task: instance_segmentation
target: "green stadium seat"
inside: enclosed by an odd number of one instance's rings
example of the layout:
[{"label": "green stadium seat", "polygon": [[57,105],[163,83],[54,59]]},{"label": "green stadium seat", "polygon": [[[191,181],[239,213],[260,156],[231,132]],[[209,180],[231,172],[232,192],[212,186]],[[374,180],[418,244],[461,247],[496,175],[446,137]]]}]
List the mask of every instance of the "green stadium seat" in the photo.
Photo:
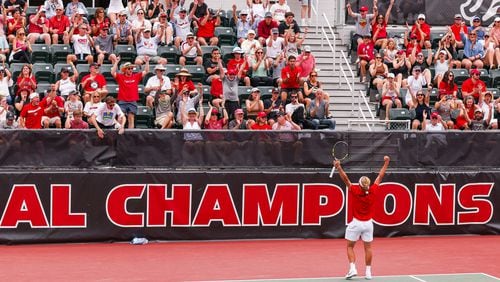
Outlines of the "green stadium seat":
[{"label": "green stadium seat", "polygon": [[32,62],[35,63],[51,63],[51,53],[50,46],[45,44],[33,44],[31,45],[32,51]]},{"label": "green stadium seat", "polygon": [[235,46],[229,46],[223,45],[219,48],[221,49],[221,54],[224,62],[226,63],[230,60],[229,59],[233,58],[233,54],[232,52]]},{"label": "green stadium seat", "polygon": [[409,110],[405,108],[398,108],[394,109],[390,109],[389,116],[390,119],[393,120],[410,120],[411,118],[411,116]]},{"label": "green stadium seat", "polygon": [[464,81],[469,78],[469,73],[467,69],[451,69],[452,73],[453,73],[455,78],[454,79],[455,83],[457,83],[457,85],[461,86]]},{"label": "green stadium seat", "polygon": [[272,92],[274,88],[275,87],[269,86],[259,86],[259,88],[261,92],[261,100],[263,100],[268,99],[272,97]]},{"label": "green stadium seat", "polygon": [[175,78],[175,75],[179,72],[182,67],[181,65],[173,64],[168,64],[164,67],[166,67],[166,69],[165,73],[171,80]]},{"label": "green stadium seat", "polygon": [[115,82],[115,80],[111,74],[111,70],[113,65],[111,64],[104,64],[100,66],[100,72],[105,78],[107,82]]},{"label": "green stadium seat", "polygon": [[439,46],[439,42],[446,33],[444,32],[431,32],[430,37],[431,42],[432,46],[432,49],[437,49]]},{"label": "green stadium seat", "polygon": [[245,104],[245,100],[250,96],[251,92],[251,89],[254,87],[248,86],[239,86],[238,89],[238,95],[240,102],[241,105],[243,105]]},{"label": "green stadium seat", "polygon": [[437,88],[433,88],[433,90],[432,88],[429,94],[430,100],[433,104],[434,103],[439,100],[439,90]]},{"label": "green stadium seat", "polygon": [[199,83],[197,82],[203,83],[205,79],[206,72],[204,67],[199,65],[187,65],[183,68],[186,68],[192,76],[191,79],[193,82],[194,83]]},{"label": "green stadium seat", "polygon": [[211,87],[207,85],[203,85],[202,87],[203,99],[204,103],[206,103],[210,100],[211,96],[210,90],[211,92]]},{"label": "green stadium seat", "polygon": [[63,63],[67,62],[67,57],[68,55],[73,53],[73,50],[70,45],[66,44],[52,44],[51,47],[52,61],[53,63],[57,63],[59,62]]},{"label": "green stadium seat", "polygon": [[79,77],[78,79],[81,83],[82,78],[90,73],[89,67],[91,66],[88,64],[78,64],[77,63],[76,68],[79,74]]},{"label": "green stadium seat", "polygon": [[44,98],[43,97],[47,92],[47,91],[51,89],[51,83],[43,82],[41,82],[37,84],[36,92],[40,94],[40,98]]},{"label": "green stadium seat", "polygon": [[17,78],[20,74],[22,70],[22,67],[26,64],[22,63],[11,63],[9,69],[10,73],[11,71],[13,81],[16,82],[17,80]]},{"label": "green stadium seat", "polygon": [[496,88],[487,88],[487,91],[491,92],[493,94],[493,98],[495,99],[500,98],[500,89]]},{"label": "green stadium seat", "polygon": [[134,62],[137,55],[137,53],[135,47],[131,45],[117,45],[115,48],[114,52],[120,57],[122,61]]},{"label": "green stadium seat", "polygon": [[32,70],[33,70],[33,74],[37,80],[37,81],[42,82],[50,82],[48,83],[54,82],[54,69],[52,65],[53,64],[41,63],[37,63],[39,64],[34,64]]},{"label": "green stadium seat", "polygon": [[180,62],[178,61],[180,53],[178,49],[174,46],[162,46],[158,48],[157,53],[159,56],[167,59],[167,63],[170,64],[177,64]]},{"label": "green stadium seat", "polygon": [[111,97],[117,98],[118,94],[118,92],[119,88],[117,84],[109,83],[107,84],[108,96],[113,96]]},{"label": "green stadium seat", "polygon": [[236,35],[231,27],[221,26],[215,28],[214,35],[219,38],[219,46],[225,46],[223,45],[233,46],[236,42],[237,38]]},{"label": "green stadium seat", "polygon": [[500,84],[500,69],[495,69],[497,70],[491,70],[490,73],[490,86],[492,87],[499,88]]},{"label": "green stadium seat", "polygon": [[146,106],[138,106],[137,109],[135,117],[135,127],[138,128],[148,129],[149,128],[153,128],[153,113],[152,109]]}]

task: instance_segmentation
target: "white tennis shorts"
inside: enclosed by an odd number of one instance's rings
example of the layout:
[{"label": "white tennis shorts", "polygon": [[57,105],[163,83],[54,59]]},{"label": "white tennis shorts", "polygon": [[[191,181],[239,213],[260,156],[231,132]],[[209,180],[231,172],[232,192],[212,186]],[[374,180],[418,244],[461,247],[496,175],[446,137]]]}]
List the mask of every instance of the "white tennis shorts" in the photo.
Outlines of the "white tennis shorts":
[{"label": "white tennis shorts", "polygon": [[356,242],[361,237],[362,241],[366,242],[370,242],[373,241],[373,224],[372,220],[365,221],[361,221],[354,218],[353,219],[349,224],[348,224],[345,235],[345,239]]}]

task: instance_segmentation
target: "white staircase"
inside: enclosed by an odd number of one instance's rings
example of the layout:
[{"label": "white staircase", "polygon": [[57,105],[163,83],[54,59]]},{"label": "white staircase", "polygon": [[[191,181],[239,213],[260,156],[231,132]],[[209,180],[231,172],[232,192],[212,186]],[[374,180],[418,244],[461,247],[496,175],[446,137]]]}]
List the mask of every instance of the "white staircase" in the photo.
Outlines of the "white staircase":
[{"label": "white staircase", "polygon": [[[358,100],[359,91],[366,93],[367,85],[359,82],[359,77],[352,78],[349,72],[344,59],[341,53],[341,49],[347,57],[349,52],[348,45],[341,40],[337,33],[337,39],[334,43],[332,38],[329,40],[336,45],[336,53],[332,54],[331,48],[327,44],[326,40],[322,40],[323,36],[322,32],[317,34],[315,28],[309,28],[309,32],[306,39],[305,44],[310,45],[313,53],[316,58],[317,69],[319,69],[318,76],[319,81],[323,84],[323,89],[329,93],[330,99],[330,107],[331,115],[336,119],[337,125],[337,130],[347,130],[348,120],[357,119],[361,119],[362,115],[359,113]],[[340,69],[340,64],[342,64],[344,69],[347,73],[349,83],[353,84],[353,93],[349,88],[343,75]],[[364,103],[361,108],[366,117],[371,117]],[[375,113],[375,104],[370,102],[370,109]],[[355,64],[349,64],[355,74],[356,76],[356,68]],[[335,70],[334,67],[334,60],[335,62]]]}]

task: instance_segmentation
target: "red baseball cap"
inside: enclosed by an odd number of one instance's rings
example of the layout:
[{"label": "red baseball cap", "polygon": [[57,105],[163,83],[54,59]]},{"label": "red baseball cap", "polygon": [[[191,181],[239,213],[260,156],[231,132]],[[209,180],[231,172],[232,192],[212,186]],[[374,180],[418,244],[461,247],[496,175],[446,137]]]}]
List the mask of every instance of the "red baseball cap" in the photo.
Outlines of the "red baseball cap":
[{"label": "red baseball cap", "polygon": [[470,72],[471,75],[478,74],[480,74],[480,71],[477,69],[471,69]]},{"label": "red baseball cap", "polygon": [[360,9],[360,11],[364,12],[368,11],[368,7],[366,6],[361,6]]},{"label": "red baseball cap", "polygon": [[262,111],[263,112],[259,112],[257,116],[261,118],[266,117],[267,117],[267,114],[266,113]]}]

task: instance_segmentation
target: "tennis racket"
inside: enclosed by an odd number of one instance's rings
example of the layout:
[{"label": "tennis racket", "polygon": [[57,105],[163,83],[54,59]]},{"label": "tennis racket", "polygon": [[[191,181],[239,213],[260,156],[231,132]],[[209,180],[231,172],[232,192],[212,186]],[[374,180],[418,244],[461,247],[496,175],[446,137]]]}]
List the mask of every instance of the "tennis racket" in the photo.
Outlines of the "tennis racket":
[{"label": "tennis racket", "polygon": [[[348,146],[347,142],[343,141],[339,141],[335,143],[332,149],[331,153],[335,161],[336,160],[341,161],[346,159],[348,156]],[[331,171],[329,177],[332,178],[335,171],[335,166],[333,166]]]}]

